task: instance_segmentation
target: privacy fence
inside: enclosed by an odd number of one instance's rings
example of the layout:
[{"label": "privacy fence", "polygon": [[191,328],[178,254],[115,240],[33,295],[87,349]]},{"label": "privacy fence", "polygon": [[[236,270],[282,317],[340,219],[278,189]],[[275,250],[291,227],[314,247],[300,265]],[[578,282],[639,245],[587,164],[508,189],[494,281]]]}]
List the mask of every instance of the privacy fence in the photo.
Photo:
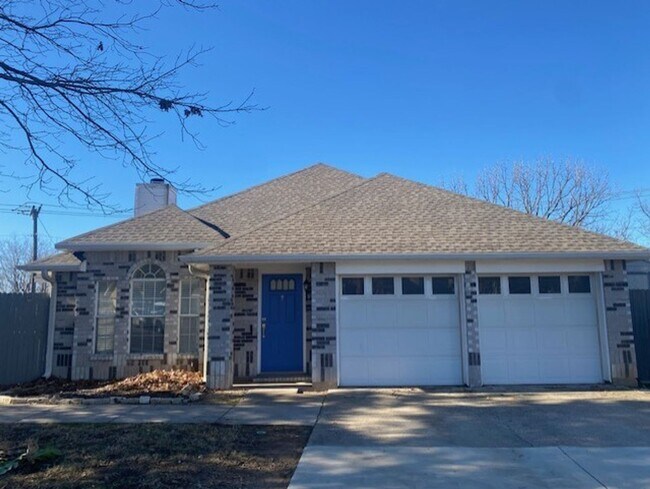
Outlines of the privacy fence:
[{"label": "privacy fence", "polygon": [[650,384],[650,290],[630,290],[630,297],[632,318],[634,329],[635,346],[636,350],[638,374],[640,383],[646,385]]},{"label": "privacy fence", "polygon": [[0,293],[0,385],[6,385],[33,380],[43,375],[45,367],[45,359],[50,296],[46,294],[6,294]]}]

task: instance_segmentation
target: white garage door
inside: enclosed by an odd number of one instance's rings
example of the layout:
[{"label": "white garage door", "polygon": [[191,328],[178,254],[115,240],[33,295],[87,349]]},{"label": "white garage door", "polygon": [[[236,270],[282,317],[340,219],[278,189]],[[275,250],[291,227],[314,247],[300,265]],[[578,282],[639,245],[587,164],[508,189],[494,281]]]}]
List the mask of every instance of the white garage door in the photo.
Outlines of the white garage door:
[{"label": "white garage door", "polygon": [[460,385],[462,381],[458,288],[454,277],[343,277],[340,282],[339,319],[339,352],[340,384],[344,386],[405,386],[428,385]]},{"label": "white garage door", "polygon": [[523,276],[479,277],[479,335],[482,370],[483,384],[542,384],[565,383],[597,383],[603,380],[601,363],[595,290],[588,275],[551,275],[547,276]]}]

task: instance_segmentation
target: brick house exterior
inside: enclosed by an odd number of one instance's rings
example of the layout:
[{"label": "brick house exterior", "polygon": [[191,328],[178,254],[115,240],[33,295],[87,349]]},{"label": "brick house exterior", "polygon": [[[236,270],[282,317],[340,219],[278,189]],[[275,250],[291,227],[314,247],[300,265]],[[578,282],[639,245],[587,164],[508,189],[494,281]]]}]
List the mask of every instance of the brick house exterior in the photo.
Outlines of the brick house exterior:
[{"label": "brick house exterior", "polygon": [[[282,359],[282,342],[265,329],[266,316],[286,313],[267,304],[262,281],[278,276],[279,301],[296,298],[303,309],[294,320],[302,330],[295,333],[302,346],[300,374],[309,376],[316,387],[327,388],[344,385],[404,385],[426,383],[481,385],[503,377],[507,383],[526,383],[511,372],[527,355],[516,351],[513,341],[533,350],[545,324],[506,324],[526,304],[549,324],[558,352],[548,363],[539,352],[536,366],[524,365],[534,383],[551,383],[553,362],[575,369],[577,379],[598,363],[598,370],[588,382],[636,383],[636,365],[625,260],[648,257],[649,249],[545,221],[390,176],[366,179],[323,165],[318,165],[186,212],[173,205],[60,243],[62,254],[23,266],[27,270],[39,271],[54,284],[49,341],[50,375],[75,379],[112,379],[157,369],[179,368],[202,371],[210,387],[226,389],[264,373],[263,357],[272,348],[279,348],[278,361]],[[165,312],[139,313],[135,293],[147,298],[149,284],[134,290],[134,274],[144,266],[161,270],[163,287],[146,307]],[[566,326],[550,308],[573,310],[573,304],[593,311],[593,319],[575,318]],[[438,353],[407,354],[418,350],[417,338],[435,343],[457,342]],[[564,351],[579,334],[596,341],[578,354]],[[485,277],[501,284],[496,296],[488,297],[478,284]],[[441,375],[450,364],[453,371],[447,377],[421,376],[415,370],[429,367]],[[109,290],[109,313],[104,317],[98,290]],[[111,335],[110,349],[98,352],[99,335]],[[503,327],[487,310],[505,311]],[[438,297],[436,287],[445,282],[450,289]],[[287,273],[301,277],[300,283],[286,282]],[[525,285],[521,299],[514,287],[522,280]],[[433,325],[440,317],[447,321],[437,330]],[[502,345],[507,361],[495,354]],[[501,219],[500,227],[481,223]],[[468,241],[455,238],[461,235],[474,237]],[[379,329],[362,326],[365,320]]]}]

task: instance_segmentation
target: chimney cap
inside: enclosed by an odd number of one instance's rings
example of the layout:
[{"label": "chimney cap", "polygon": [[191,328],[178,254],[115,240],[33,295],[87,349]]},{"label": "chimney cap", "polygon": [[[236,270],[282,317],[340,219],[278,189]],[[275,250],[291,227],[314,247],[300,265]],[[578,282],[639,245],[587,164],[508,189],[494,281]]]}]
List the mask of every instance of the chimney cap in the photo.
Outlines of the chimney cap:
[{"label": "chimney cap", "polygon": [[162,178],[151,178],[150,181],[150,183],[163,183],[166,181]]}]

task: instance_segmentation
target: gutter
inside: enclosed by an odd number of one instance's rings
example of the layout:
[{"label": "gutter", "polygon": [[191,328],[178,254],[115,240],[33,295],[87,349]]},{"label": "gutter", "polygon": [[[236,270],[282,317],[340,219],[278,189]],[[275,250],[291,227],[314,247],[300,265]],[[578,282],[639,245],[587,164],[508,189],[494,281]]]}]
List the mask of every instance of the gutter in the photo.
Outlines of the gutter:
[{"label": "gutter", "polygon": [[76,265],[64,264],[53,264],[49,265],[45,264],[41,264],[33,265],[29,264],[21,265],[17,267],[19,270],[33,272],[39,272],[43,275],[49,271],[66,272],[86,272],[86,262],[84,261]]},{"label": "gutter", "polygon": [[422,254],[291,254],[283,255],[279,254],[271,255],[197,255],[191,254],[179,256],[180,260],[186,263],[205,264],[256,263],[283,262],[312,262],[358,260],[467,260],[472,261],[479,260],[502,259],[594,259],[611,260],[615,259],[630,260],[642,260],[650,258],[650,249],[646,250],[609,252],[520,252],[516,253],[498,252],[494,253]]}]

